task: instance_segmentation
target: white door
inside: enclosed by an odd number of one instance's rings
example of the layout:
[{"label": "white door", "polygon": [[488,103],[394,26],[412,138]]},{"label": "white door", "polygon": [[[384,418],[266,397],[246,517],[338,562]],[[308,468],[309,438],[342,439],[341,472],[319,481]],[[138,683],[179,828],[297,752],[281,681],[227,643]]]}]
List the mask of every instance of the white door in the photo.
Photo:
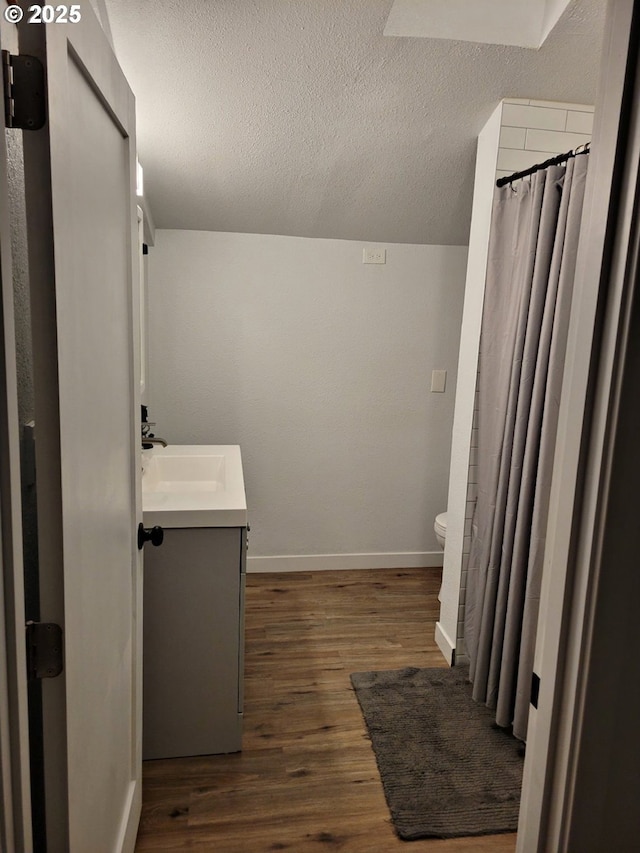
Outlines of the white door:
[{"label": "white door", "polygon": [[61,677],[43,680],[45,789],[48,853],[110,853],[133,850],[141,806],[141,559],[135,531],[142,519],[140,490],[138,233],[135,196],[135,121],[133,96],[89,3],[82,3],[79,23],[27,24],[20,24],[20,52],[40,57],[47,72],[48,123],[42,131],[24,132],[25,180],[32,316],[41,621],[60,623],[64,632],[64,670]]}]

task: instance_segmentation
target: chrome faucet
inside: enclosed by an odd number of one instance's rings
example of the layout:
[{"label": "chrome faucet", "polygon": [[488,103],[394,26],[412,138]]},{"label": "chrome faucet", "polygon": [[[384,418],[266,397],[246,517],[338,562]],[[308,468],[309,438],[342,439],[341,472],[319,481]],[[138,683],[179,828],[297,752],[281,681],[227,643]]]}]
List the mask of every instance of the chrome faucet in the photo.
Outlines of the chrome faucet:
[{"label": "chrome faucet", "polygon": [[142,445],[143,449],[148,449],[155,445],[167,446],[167,441],[159,437],[155,437],[153,433],[150,432],[150,428],[155,425],[155,423],[144,420],[141,425],[141,431]]},{"label": "chrome faucet", "polygon": [[160,445],[163,447],[169,446],[168,445],[167,441],[161,438],[155,437],[143,436],[142,439],[143,445],[143,449],[148,449],[147,446]]}]

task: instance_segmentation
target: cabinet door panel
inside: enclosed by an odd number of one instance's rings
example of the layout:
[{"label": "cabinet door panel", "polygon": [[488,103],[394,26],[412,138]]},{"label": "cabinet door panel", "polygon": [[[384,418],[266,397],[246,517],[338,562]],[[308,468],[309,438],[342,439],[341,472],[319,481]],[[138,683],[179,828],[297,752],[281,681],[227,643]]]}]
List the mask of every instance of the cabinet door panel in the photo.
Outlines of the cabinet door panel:
[{"label": "cabinet door panel", "polygon": [[163,545],[159,548],[145,547],[144,620],[144,699],[143,754],[144,759],[231,752],[241,749],[241,716],[238,712],[239,683],[241,574],[240,569],[241,532],[239,528],[194,528],[190,529],[166,529]]}]

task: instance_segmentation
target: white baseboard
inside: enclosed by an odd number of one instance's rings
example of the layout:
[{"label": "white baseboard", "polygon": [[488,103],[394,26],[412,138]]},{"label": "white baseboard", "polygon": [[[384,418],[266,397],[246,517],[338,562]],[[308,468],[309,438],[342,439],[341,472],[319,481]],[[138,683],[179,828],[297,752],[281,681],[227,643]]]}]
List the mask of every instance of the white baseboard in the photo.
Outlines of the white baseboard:
[{"label": "white baseboard", "polygon": [[434,567],[442,567],[443,551],[427,552],[368,553],[266,556],[248,556],[247,561],[247,572],[252,573],[279,572],[289,572],[360,569],[392,569]]},{"label": "white baseboard", "polygon": [[440,622],[437,622],[435,630],[435,641],[449,665],[453,666],[455,662],[455,645],[445,631]]}]

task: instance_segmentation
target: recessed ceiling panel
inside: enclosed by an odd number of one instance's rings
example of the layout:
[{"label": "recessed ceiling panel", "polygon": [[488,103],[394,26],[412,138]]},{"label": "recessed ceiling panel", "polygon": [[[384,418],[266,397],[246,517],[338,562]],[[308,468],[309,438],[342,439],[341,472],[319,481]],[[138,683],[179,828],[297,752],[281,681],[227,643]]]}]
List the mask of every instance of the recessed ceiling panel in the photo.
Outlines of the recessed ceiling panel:
[{"label": "recessed ceiling panel", "polygon": [[407,36],[465,41],[480,43],[508,45],[538,49],[557,21],[568,4],[568,0],[395,0],[384,31],[385,36]]}]

